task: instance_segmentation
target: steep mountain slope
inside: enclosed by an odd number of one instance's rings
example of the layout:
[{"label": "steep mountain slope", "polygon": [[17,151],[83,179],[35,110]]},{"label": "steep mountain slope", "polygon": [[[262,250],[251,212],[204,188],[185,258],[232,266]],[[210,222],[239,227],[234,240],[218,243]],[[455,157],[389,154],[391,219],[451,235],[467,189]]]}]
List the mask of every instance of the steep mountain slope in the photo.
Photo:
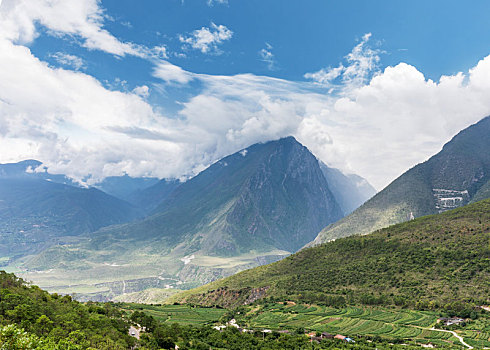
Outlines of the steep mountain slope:
[{"label": "steep mountain slope", "polygon": [[344,215],[348,215],[369,199],[376,194],[376,191],[366,180],[359,176],[354,174],[345,175],[338,169],[327,167],[324,163],[320,162],[320,167],[327,181],[330,190],[339,204],[342,210]]},{"label": "steep mountain slope", "polygon": [[126,222],[136,218],[139,214],[138,210],[128,203],[106,194],[96,189],[85,189],[38,179],[26,178],[0,178],[0,242],[0,254],[7,257],[34,252],[54,242],[53,239],[63,236],[73,236],[97,230],[104,226]]},{"label": "steep mountain slope", "polygon": [[429,308],[445,306],[448,310],[465,304],[488,305],[490,300],[490,200],[484,200],[461,208],[395,225],[369,235],[348,237],[303,250],[278,262],[252,269],[181,294],[170,299],[169,303],[177,300],[202,304],[227,306],[241,304],[268,296],[311,302],[320,301],[334,304],[338,303],[391,304]]},{"label": "steep mountain slope", "polygon": [[[322,230],[311,244],[319,244],[330,240],[355,234],[366,234],[381,228],[416,217],[432,214],[454,208],[469,203],[481,187],[490,180],[490,117],[486,117],[479,122],[458,133],[451,141],[446,144],[440,152],[425,162],[414,167],[406,172],[350,215]],[[478,195],[480,199],[486,198],[482,190]]]}]

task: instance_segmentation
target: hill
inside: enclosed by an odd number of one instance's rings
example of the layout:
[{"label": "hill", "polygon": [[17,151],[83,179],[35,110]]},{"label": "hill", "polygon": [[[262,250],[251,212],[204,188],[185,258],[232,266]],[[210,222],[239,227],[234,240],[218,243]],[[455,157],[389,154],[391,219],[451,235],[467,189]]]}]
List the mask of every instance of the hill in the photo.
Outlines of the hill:
[{"label": "hill", "polygon": [[[0,348],[11,350],[44,350],[63,349],[78,350],[91,349],[110,350],[144,349],[148,350],[167,349],[257,349],[339,349],[393,349],[389,342],[409,342],[403,345],[403,349],[415,349],[418,343],[428,341],[421,336],[412,340],[399,338],[408,335],[413,336],[415,332],[409,332],[401,326],[396,328],[396,335],[388,338],[372,337],[365,330],[352,344],[334,339],[326,339],[312,343],[309,337],[305,336],[304,332],[270,333],[254,332],[240,332],[236,327],[230,326],[217,330],[210,326],[214,324],[220,324],[229,320],[233,312],[216,308],[199,308],[186,305],[175,305],[163,307],[134,304],[92,303],[80,303],[74,300],[68,295],[51,294],[27,283],[13,275],[0,270]],[[436,334],[428,339],[434,339],[444,346],[452,343],[440,341],[440,337]],[[422,322],[428,318],[423,316]]]},{"label": "hill", "polygon": [[479,122],[463,130],[444,146],[442,150],[425,162],[414,167],[406,172],[348,216],[330,226],[324,228],[310,245],[322,243],[338,238],[358,234],[366,234],[387,226],[408,220],[412,217],[418,217],[433,214],[467,204],[476,196],[480,199],[488,198],[489,191],[479,191],[490,179],[490,117],[486,117]]},{"label": "hill", "polygon": [[169,302],[178,300],[193,303],[228,306],[247,303],[266,297],[309,302],[322,302],[328,305],[341,305],[347,303],[398,305],[407,307],[460,309],[470,305],[486,305],[490,303],[490,200],[485,200],[439,214],[423,217],[389,227],[365,236],[352,236],[303,250],[276,263],[255,268],[178,295]]}]

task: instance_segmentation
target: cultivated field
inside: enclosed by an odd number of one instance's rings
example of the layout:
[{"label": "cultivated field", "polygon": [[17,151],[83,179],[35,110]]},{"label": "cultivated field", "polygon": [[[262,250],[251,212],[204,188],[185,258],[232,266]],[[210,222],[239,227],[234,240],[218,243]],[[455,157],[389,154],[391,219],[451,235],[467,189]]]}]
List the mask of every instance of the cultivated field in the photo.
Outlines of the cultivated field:
[{"label": "cultivated field", "polygon": [[198,307],[194,307],[187,305],[149,305],[128,303],[122,305],[122,309],[129,311],[142,311],[152,316],[159,321],[167,323],[177,323],[189,325],[198,325],[213,324],[219,321],[220,317],[227,311],[224,309]]}]

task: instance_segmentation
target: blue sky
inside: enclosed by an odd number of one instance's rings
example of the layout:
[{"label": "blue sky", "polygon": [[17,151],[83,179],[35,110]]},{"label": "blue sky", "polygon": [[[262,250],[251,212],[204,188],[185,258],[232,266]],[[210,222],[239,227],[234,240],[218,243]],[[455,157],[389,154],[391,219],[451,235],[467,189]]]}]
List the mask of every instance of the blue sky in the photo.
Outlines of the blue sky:
[{"label": "blue sky", "polygon": [[490,1],[428,1],[359,1],[153,0],[138,1],[120,0],[68,0],[61,2],[42,0],[38,2],[3,0],[0,4],[0,39],[4,46],[0,58],[0,77],[5,83],[0,88],[0,145],[9,148],[0,161],[13,161],[28,157],[40,159],[54,171],[65,172],[76,178],[92,175],[95,181],[105,176],[126,173],[135,176],[180,177],[194,174],[221,157],[254,143],[292,134],[326,163],[363,176],[380,189],[405,170],[436,152],[456,132],[490,113],[490,105],[484,88],[490,51]]}]

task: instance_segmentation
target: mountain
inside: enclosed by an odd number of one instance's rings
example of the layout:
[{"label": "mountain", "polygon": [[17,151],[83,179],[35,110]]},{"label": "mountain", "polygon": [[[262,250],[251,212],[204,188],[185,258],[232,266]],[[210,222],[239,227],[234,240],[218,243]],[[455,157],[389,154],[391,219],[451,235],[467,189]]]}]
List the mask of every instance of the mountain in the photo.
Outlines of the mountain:
[{"label": "mountain", "polygon": [[160,239],[167,237],[177,243],[176,249],[184,255],[200,253],[205,255],[232,256],[250,252],[251,250],[266,251],[272,249],[279,249],[292,252],[300,248],[315,236],[315,232],[329,223],[342,218],[342,212],[330,191],[316,159],[308,150],[293,138],[289,137],[281,140],[255,145],[220,160],[195,177],[179,186],[155,210],[155,214],[142,221],[131,224],[126,228],[115,228],[121,235],[126,231],[139,232],[138,239]]},{"label": "mountain", "polygon": [[174,179],[162,179],[148,187],[140,188],[133,191],[124,198],[131,203],[143,209],[147,213],[151,213],[182,183],[178,180]]},{"label": "mountain", "polygon": [[58,241],[61,237],[78,235],[97,230],[104,226],[130,221],[140,215],[139,211],[128,203],[106,194],[96,189],[86,189],[35,178],[28,176],[15,176],[10,172],[8,177],[5,170],[0,178],[0,242],[0,253],[4,259],[35,252]]},{"label": "mountain", "polygon": [[486,117],[479,122],[463,130],[444,146],[442,150],[425,162],[414,167],[406,172],[347,217],[323,229],[311,244],[318,244],[342,237],[358,234],[367,234],[378,229],[416,217],[437,213],[467,204],[475,197],[479,199],[488,198],[490,192],[487,184],[490,179],[490,117]]},{"label": "mountain", "polygon": [[266,297],[305,302],[320,302],[333,305],[337,303],[398,305],[413,308],[444,308],[449,310],[478,305],[488,305],[490,300],[490,201],[489,199],[442,213],[424,217],[389,227],[365,236],[353,236],[305,249],[278,262],[258,267],[175,296],[169,302],[180,301],[210,305],[233,306]]},{"label": "mountain", "polygon": [[[92,186],[112,196],[128,202],[140,208],[143,212],[148,214],[156,208],[180,183],[178,180],[166,179],[161,180],[153,177],[132,177],[126,174],[121,176],[110,176],[97,183]],[[49,173],[47,168],[39,161],[30,159],[15,163],[0,164],[0,179],[32,179],[43,180],[78,187],[86,187],[74,181],[66,175]]]},{"label": "mountain", "polygon": [[48,173],[47,168],[42,166],[42,163],[36,160],[29,159],[31,160],[26,160],[16,163],[12,163],[0,164],[0,179],[32,179],[43,180],[74,186],[78,188],[79,184],[75,182],[68,177],[64,175],[60,174],[52,174]]},{"label": "mountain", "polygon": [[[275,261],[299,249],[314,238],[321,228],[341,218],[343,214],[341,208],[330,191],[317,159],[303,146],[291,137],[254,145],[222,159],[188,181],[177,186],[162,203],[157,206],[153,215],[131,223],[106,227],[89,235],[86,239],[76,244],[58,245],[27,261],[24,266],[31,270],[55,270],[59,282],[59,275],[73,275],[62,269],[77,270],[77,280],[66,281],[66,286],[88,281],[83,279],[84,274],[97,277],[98,284],[93,288],[98,291],[102,289],[102,283],[114,293],[138,291],[150,287],[161,287],[168,285],[182,288],[199,285],[247,268]],[[47,288],[50,282],[38,282],[39,275],[23,275]],[[43,278],[48,278],[49,274],[43,274]]]},{"label": "mountain", "polygon": [[152,186],[159,182],[158,178],[146,177],[133,177],[126,175],[121,176],[112,176],[104,178],[102,181],[93,186],[97,188],[104,192],[113,196],[127,201],[132,202],[131,199],[134,194],[139,192]]},{"label": "mountain", "polygon": [[376,190],[363,178],[357,175],[353,174],[346,175],[337,169],[329,167],[322,162],[320,162],[320,167],[324,176],[327,181],[328,187],[339,204],[343,212],[344,216],[349,214],[369,199],[376,194]]}]

